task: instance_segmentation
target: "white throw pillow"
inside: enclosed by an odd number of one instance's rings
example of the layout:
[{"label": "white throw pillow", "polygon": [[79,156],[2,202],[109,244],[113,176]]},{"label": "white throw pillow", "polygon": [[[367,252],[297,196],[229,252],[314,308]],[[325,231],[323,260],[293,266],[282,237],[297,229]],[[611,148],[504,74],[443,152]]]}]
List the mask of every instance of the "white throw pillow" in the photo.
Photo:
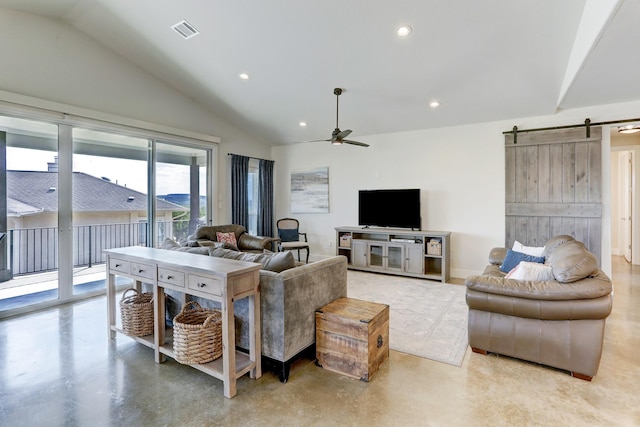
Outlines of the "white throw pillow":
[{"label": "white throw pillow", "polygon": [[524,246],[523,244],[516,240],[513,245],[512,250],[518,252],[533,256],[539,257],[543,257],[545,247],[540,247]]},{"label": "white throw pillow", "polygon": [[504,277],[517,280],[542,281],[555,280],[551,266],[539,263],[522,261]]}]

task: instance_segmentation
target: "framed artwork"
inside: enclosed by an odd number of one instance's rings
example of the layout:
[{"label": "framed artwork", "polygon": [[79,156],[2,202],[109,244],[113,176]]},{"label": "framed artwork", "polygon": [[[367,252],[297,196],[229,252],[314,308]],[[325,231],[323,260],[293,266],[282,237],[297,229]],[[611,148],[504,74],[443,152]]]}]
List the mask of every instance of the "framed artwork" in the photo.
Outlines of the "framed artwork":
[{"label": "framed artwork", "polygon": [[290,198],[291,206],[291,213],[329,213],[329,167],[319,167],[314,169],[292,172],[291,175],[291,194]]}]

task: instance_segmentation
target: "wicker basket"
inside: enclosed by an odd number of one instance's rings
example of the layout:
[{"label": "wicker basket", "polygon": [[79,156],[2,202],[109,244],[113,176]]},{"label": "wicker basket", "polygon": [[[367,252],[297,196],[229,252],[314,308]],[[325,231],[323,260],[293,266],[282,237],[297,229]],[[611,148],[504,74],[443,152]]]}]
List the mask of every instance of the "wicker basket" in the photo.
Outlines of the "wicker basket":
[{"label": "wicker basket", "polygon": [[[122,329],[124,334],[132,336],[144,336],[153,334],[154,328],[154,306],[152,293],[145,293],[139,294],[136,289],[132,288],[126,290],[123,294],[120,303],[120,309],[122,324]],[[134,291],[135,295],[127,296],[130,291]]]},{"label": "wicker basket", "polygon": [[[220,310],[210,309],[203,309],[196,301],[188,301],[183,307],[180,313],[173,319],[173,348],[175,360],[183,364],[207,363],[218,358],[222,355],[222,315]],[[191,304],[195,308],[188,309]]]}]

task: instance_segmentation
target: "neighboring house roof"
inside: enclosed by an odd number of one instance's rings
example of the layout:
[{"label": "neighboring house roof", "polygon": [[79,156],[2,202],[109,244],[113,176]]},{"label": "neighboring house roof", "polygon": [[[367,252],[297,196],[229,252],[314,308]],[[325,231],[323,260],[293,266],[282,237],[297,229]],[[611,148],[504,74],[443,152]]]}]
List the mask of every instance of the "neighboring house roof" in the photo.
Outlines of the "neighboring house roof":
[{"label": "neighboring house roof", "polygon": [[44,211],[38,208],[19,201],[9,197],[7,197],[7,215],[10,217],[15,217],[31,215],[41,213]]},{"label": "neighboring house roof", "polygon": [[[73,210],[77,212],[108,211],[147,211],[147,195],[120,185],[80,172],[73,172]],[[7,187],[8,211],[15,216],[40,212],[50,212],[57,211],[57,201],[58,173],[42,171],[7,171]],[[156,202],[156,209],[160,211],[188,211],[184,207],[158,198]]]}]

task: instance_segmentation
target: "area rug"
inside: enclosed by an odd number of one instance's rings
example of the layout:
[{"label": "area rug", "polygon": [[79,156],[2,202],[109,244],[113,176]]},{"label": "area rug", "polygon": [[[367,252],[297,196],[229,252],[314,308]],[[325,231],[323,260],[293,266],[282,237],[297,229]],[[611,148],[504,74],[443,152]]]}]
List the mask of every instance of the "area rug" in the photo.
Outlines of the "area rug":
[{"label": "area rug", "polygon": [[461,367],[468,346],[467,327],[468,309],[465,300],[465,287],[461,285],[446,284],[426,280],[355,271],[349,270],[348,275],[348,297],[390,305],[389,347],[393,350]]}]

